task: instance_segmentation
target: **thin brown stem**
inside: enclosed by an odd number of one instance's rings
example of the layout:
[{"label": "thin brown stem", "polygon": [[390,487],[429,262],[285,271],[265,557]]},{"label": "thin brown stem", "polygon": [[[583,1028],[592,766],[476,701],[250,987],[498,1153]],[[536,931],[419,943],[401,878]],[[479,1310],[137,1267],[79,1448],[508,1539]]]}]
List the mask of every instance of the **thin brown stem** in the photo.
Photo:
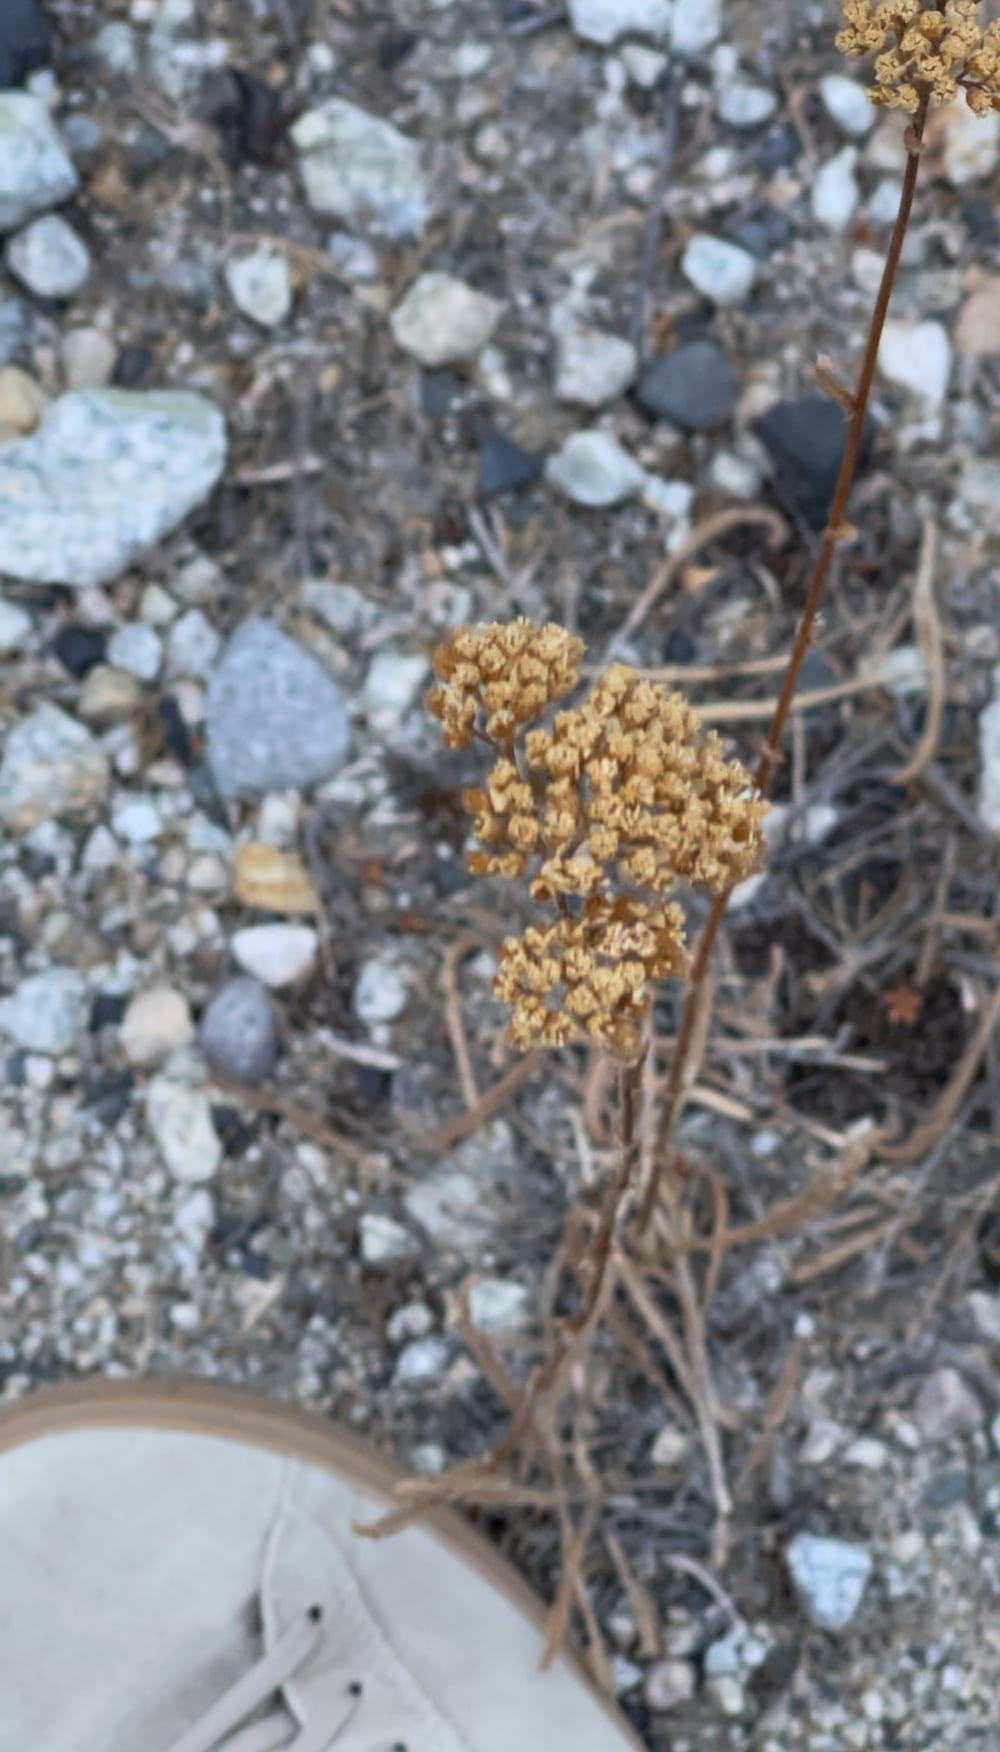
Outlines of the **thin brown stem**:
[{"label": "thin brown stem", "polygon": [[[928,104],[925,96],[907,133],[908,153],[899,206],[878,291],[849,420],[844,451],[835,490],[779,696],[755,775],[755,784],[761,792],[766,791],[779,755],[781,742],[802,667],[810,645],[817,613],[836,547],[851,535],[846,523],[846,509],[855,474],[882,335],[914,199]],[[656,1208],[673,1134],[687,1092],[693,1043],[698,1039],[711,953],[733,889],[716,896],[694,954],[686,1000],[663,1099],[657,1137],[656,1160],[644,1192],[638,1216],[638,1235],[645,1235]]]}]

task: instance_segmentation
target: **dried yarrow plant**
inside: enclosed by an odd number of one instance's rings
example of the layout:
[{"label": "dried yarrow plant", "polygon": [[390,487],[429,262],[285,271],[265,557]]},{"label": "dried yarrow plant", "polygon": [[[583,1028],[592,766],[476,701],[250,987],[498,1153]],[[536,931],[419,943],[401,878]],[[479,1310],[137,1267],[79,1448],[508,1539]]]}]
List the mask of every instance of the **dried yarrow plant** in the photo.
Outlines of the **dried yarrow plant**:
[{"label": "dried yarrow plant", "polygon": [[[434,659],[438,683],[428,701],[453,749],[483,743],[493,762],[486,779],[464,797],[479,843],[469,862],[476,875],[522,882],[543,916],[504,942],[494,989],[511,1010],[510,1038],[519,1049],[587,1042],[619,1064],[620,1161],[594,1214],[578,1213],[585,1240],[562,1251],[580,1292],[576,1312],[550,1326],[550,1347],[523,1390],[516,1389],[490,1343],[464,1320],[476,1361],[511,1412],[508,1430],[492,1454],[400,1487],[398,1508],[367,1532],[380,1537],[443,1502],[521,1504],[552,1511],[560,1525],[564,1568],[552,1611],[547,1653],[555,1651],[577,1606],[599,1662],[599,1639],[581,1573],[598,1504],[592,1496],[577,1513],[567,1490],[570,1410],[588,1344],[608,1310],[614,1287],[631,1287],[632,1307],[645,1315],[693,1409],[704,1445],[717,1513],[715,1556],[722,1561],[729,1506],[716,1402],[704,1340],[704,1301],[692,1275],[690,1216],[683,1203],[684,1168],[673,1141],[707,1029],[712,952],[733,886],[761,864],[764,803],[834,553],[854,532],[845,520],[881,339],[911,212],[929,107],[963,97],[978,116],[1000,108],[1000,22],[982,28],[977,1],[845,0],[838,46],[848,58],[876,56],[870,101],[910,112],[900,201],[854,391],[839,382],[828,360],[817,363],[817,381],[845,410],[846,432],[842,462],[774,714],[753,776],[725,755],[684,700],[617,664],[576,701],[584,647],[559,626],[533,627],[527,622],[457,631]],[[663,1090],[650,1090],[649,1020],[654,988],[671,977],[687,985],[681,1020]],[[681,1316],[679,1335],[661,1318],[639,1277],[649,1259],[661,1261]],[[713,896],[707,921],[689,954],[677,894],[687,886]],[[635,1211],[637,1104],[652,1094],[659,1108]],[[546,1463],[547,1485],[509,1470],[525,1444]]]}]

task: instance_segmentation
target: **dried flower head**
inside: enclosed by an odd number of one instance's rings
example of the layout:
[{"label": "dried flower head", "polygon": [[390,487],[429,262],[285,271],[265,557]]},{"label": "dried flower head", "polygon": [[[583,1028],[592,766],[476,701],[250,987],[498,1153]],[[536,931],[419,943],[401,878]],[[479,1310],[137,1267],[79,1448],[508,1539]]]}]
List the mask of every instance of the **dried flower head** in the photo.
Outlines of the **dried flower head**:
[{"label": "dried flower head", "polygon": [[582,642],[554,623],[539,629],[523,618],[506,625],[492,624],[478,630],[460,626],[435,654],[432,666],[440,684],[427,695],[428,709],[441,720],[446,746],[458,749],[467,748],[477,731],[497,745],[511,747],[516,730],[540,716],[550,704],[570,693],[578,681],[578,666],[584,651]]},{"label": "dried flower head", "polygon": [[943,5],[925,5],[922,0],[886,0],[879,5],[870,0],[843,0],[843,27],[836,39],[837,47],[850,59],[876,54],[873,83],[867,94],[874,104],[915,112],[924,97],[937,104],[953,101],[961,88],[972,111],[980,115],[1000,108],[1000,21],[981,29],[978,17],[978,0],[947,0]]},{"label": "dried flower head", "polygon": [[519,1046],[562,1043],[582,1033],[626,1059],[638,1052],[653,983],[686,970],[683,914],[667,897],[683,882],[718,894],[757,869],[762,854],[764,806],[743,766],[724,757],[718,736],[703,731],[696,714],[683,699],[619,664],[608,670],[579,704],[554,713],[551,722],[524,729],[575,687],[583,646],[557,626],[537,630],[520,620],[511,626],[457,631],[435,658],[440,685],[428,698],[451,746],[466,747],[476,734],[493,746],[497,759],[484,784],[463,794],[480,846],[467,860],[473,874],[528,878],[532,899],[555,908],[555,919],[503,944],[495,991],[513,1010],[511,1037]]}]

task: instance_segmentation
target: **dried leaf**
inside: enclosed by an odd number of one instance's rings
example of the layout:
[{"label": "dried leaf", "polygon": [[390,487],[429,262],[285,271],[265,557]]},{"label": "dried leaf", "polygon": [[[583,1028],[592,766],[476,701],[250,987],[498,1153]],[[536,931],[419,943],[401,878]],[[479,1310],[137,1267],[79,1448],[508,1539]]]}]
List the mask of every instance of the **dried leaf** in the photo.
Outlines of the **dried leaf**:
[{"label": "dried leaf", "polygon": [[318,896],[310,874],[296,853],[283,851],[259,842],[252,842],[240,848],[236,857],[234,886],[236,898],[247,906],[264,908],[282,914],[316,914],[319,910]]}]

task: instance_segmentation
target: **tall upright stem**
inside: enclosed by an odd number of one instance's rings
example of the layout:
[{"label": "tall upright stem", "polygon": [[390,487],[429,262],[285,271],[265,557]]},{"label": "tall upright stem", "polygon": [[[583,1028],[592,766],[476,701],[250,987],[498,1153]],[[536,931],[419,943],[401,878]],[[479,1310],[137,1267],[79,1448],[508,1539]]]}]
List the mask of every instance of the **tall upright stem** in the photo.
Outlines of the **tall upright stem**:
[{"label": "tall upright stem", "polygon": [[[908,154],[898,210],[873,311],[867,342],[849,417],[845,447],[824,533],[815,561],[783,683],[754,777],[758,790],[765,793],[780,753],[780,746],[835,549],[846,536],[845,519],[848,500],[853,485],[880,343],[912,208],[917,181],[928,99],[924,97],[907,133]],[[661,1108],[654,1165],[638,1213],[638,1234],[645,1234],[654,1213],[676,1123],[684,1103],[691,1055],[708,990],[707,977],[712,952],[733,888],[717,895],[698,943],[690,970],[689,986]]]}]

